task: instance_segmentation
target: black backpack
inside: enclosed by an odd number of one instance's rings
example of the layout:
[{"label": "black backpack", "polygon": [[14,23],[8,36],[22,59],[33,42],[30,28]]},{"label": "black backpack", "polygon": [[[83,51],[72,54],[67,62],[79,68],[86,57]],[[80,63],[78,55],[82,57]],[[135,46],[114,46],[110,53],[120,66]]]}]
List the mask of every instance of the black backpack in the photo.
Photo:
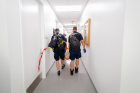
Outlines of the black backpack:
[{"label": "black backpack", "polygon": [[50,42],[48,46],[49,47],[53,48],[57,47],[57,35],[54,36],[54,37]]},{"label": "black backpack", "polygon": [[66,46],[66,45],[65,41],[61,38],[60,33],[57,37],[57,43],[58,47],[60,50],[64,50]]},{"label": "black backpack", "polygon": [[80,48],[80,42],[74,35],[78,33],[72,33],[70,36],[70,46],[72,50],[76,50]]},{"label": "black backpack", "polygon": [[60,34],[57,35],[56,33],[54,37],[49,44],[49,47],[54,48],[58,46],[59,49],[61,50],[65,49],[66,45],[65,41],[62,39]]}]

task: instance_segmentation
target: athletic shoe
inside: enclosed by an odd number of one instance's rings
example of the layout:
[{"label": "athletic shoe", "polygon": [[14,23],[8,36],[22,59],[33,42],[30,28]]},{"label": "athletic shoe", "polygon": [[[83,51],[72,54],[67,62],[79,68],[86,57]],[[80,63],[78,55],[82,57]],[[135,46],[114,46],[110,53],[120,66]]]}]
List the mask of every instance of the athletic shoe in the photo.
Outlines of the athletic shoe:
[{"label": "athletic shoe", "polygon": [[58,76],[60,76],[60,71],[57,72]]},{"label": "athletic shoe", "polygon": [[63,70],[65,67],[65,63],[62,67]]},{"label": "athletic shoe", "polygon": [[77,70],[75,66],[75,68],[75,73],[78,73],[78,67]]},{"label": "athletic shoe", "polygon": [[70,68],[70,74],[73,75],[73,73],[74,69],[72,72]]}]

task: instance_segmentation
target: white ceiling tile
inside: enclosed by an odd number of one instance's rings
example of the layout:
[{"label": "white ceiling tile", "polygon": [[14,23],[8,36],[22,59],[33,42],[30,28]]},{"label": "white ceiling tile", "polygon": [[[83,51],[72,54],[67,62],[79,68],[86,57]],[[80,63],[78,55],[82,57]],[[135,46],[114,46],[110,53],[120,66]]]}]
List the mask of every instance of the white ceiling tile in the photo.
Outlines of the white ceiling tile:
[{"label": "white ceiling tile", "polygon": [[68,0],[69,5],[83,5],[89,0]]},{"label": "white ceiling tile", "polygon": [[48,0],[50,4],[54,7],[55,6],[63,6],[67,5],[67,0]]},{"label": "white ceiling tile", "polygon": [[[59,19],[62,23],[63,24],[71,24],[72,22],[70,21],[75,21],[75,23],[77,23],[81,14],[83,11],[86,4],[88,0],[48,0],[48,1],[50,4],[53,10],[54,10],[56,14],[59,18]],[[80,12],[58,12],[56,11],[55,6],[68,6],[69,5],[82,5],[82,8]],[[65,28],[73,28],[73,26],[64,26]],[[68,30],[66,29],[66,31],[72,33],[72,30]]]}]

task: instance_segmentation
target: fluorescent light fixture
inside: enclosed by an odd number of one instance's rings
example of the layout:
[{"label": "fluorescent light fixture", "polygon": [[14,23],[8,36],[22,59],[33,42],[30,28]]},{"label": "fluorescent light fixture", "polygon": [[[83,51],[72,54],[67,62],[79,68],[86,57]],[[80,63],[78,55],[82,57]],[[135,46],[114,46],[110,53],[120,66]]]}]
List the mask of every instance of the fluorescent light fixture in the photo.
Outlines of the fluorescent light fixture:
[{"label": "fluorescent light fixture", "polygon": [[75,6],[55,6],[55,8],[57,12],[66,11],[81,11],[82,5],[77,5]]}]

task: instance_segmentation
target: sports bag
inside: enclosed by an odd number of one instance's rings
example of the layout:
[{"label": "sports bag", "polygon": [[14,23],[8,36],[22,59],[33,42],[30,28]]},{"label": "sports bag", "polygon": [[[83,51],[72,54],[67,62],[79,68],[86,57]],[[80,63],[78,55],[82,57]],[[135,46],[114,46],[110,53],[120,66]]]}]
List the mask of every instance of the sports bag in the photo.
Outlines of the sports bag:
[{"label": "sports bag", "polygon": [[70,56],[69,50],[70,49],[66,48],[66,51],[64,55],[66,60],[69,60]]},{"label": "sports bag", "polygon": [[70,36],[70,46],[72,50],[76,50],[80,48],[80,42],[74,35],[78,33],[72,33]]}]

